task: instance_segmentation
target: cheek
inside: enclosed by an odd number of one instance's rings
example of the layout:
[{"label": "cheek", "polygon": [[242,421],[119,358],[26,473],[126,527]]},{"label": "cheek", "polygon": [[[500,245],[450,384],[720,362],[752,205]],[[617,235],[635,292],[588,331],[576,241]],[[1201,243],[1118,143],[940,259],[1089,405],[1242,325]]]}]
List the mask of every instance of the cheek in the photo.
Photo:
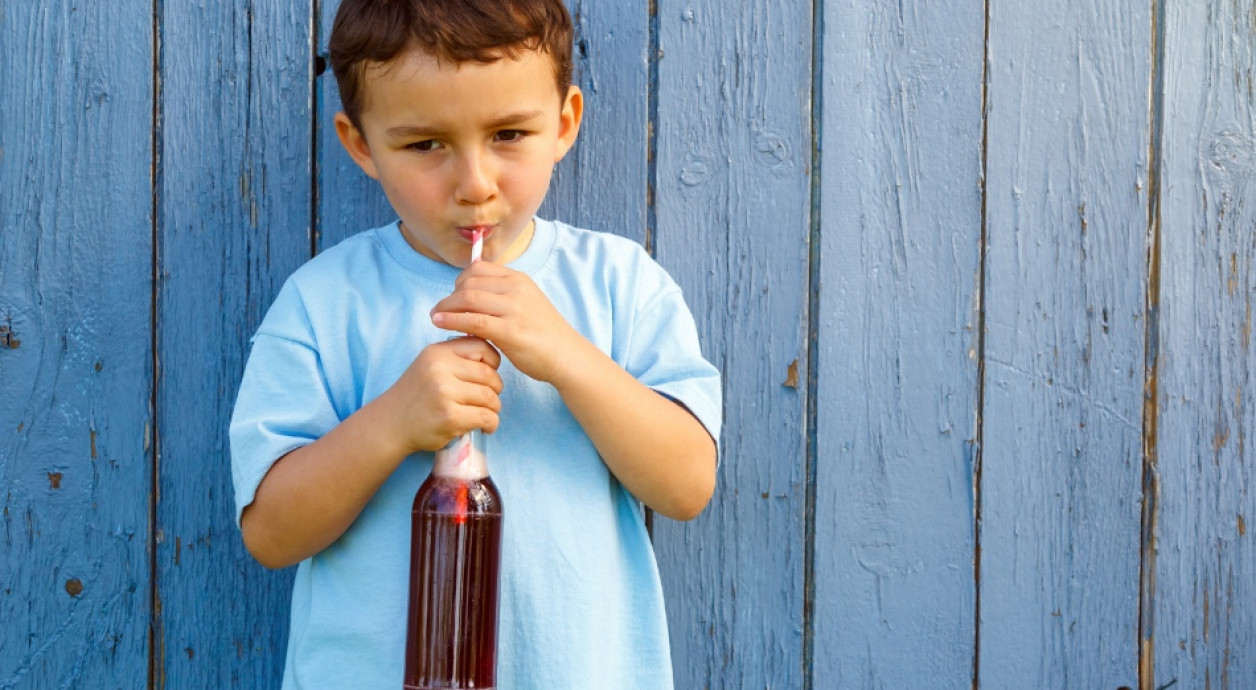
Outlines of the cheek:
[{"label": "cheek", "polygon": [[409,209],[421,211],[431,207],[436,201],[437,195],[432,185],[426,184],[419,180],[392,179],[384,188],[386,196],[396,204],[403,205]]},{"label": "cheek", "polygon": [[418,196],[426,195],[430,196],[434,187],[435,177],[431,171],[419,169],[414,165],[396,164],[381,169],[382,175],[380,179],[381,185],[385,190],[412,198]]},{"label": "cheek", "polygon": [[531,166],[519,179],[515,180],[517,189],[524,195],[531,197],[539,195],[543,196],[548,189],[553,172],[553,166],[545,164]]}]

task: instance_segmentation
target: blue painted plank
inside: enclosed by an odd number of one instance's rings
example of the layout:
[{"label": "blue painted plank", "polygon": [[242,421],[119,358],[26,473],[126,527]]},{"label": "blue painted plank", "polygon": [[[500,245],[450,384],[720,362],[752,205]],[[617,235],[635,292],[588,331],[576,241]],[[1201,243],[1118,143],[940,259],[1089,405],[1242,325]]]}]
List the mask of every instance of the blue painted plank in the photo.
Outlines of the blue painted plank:
[{"label": "blue painted plank", "polygon": [[278,687],[285,649],[291,574],[267,572],[248,555],[236,528],[226,431],[251,334],[284,279],[310,255],[312,78],[311,11],[307,2],[199,1],[160,4],[161,86],[160,116],[159,245],[157,439],[158,445],[157,582],[160,604],[155,655],[156,687]]},{"label": "blue painted plank", "polygon": [[808,240],[810,231],[810,119],[812,22],[811,5],[699,0],[682,4],[658,4],[657,171],[655,244],[660,262],[676,277],[697,320],[704,352],[724,373],[725,425],[716,493],[708,509],[692,523],[656,520],[654,535],[665,585],[677,688],[801,687],[803,683],[803,635],[805,528],[805,394],[807,375]]},{"label": "blue painted plank", "polygon": [[987,120],[985,317],[983,437],[980,470],[979,684],[984,688],[1137,687],[1144,354],[1148,276],[1147,249],[1151,27],[1150,6],[1107,0],[1068,0],[1060,4],[992,3],[989,12]]},{"label": "blue painted plank", "polygon": [[814,597],[814,687],[971,687],[975,641],[975,609],[973,460],[977,428],[981,218],[982,68],[984,13],[980,3],[954,6],[923,2],[825,4],[821,181],[822,255],[819,303]]},{"label": "blue painted plank", "polygon": [[152,7],[143,3],[37,3],[0,1],[0,222],[0,501],[0,688],[134,687],[147,677],[150,599],[148,546],[151,463],[152,317]]},{"label": "blue painted plank", "polygon": [[550,192],[538,215],[556,218],[577,226],[618,234],[645,244],[648,170],[647,135],[649,15],[642,3],[625,3],[608,0],[568,0],[567,4],[575,26],[574,68],[573,80],[582,89],[585,100],[584,118],[578,142],[556,169]]},{"label": "blue painted plank", "polygon": [[1256,349],[1252,337],[1253,302],[1256,298],[1256,98],[1252,95],[1256,76],[1256,4],[1251,0],[1165,3],[1163,129],[1158,232],[1162,248],[1159,321],[1158,412],[1155,441],[1159,494],[1155,542],[1154,623],[1154,686],[1193,688],[1256,688],[1256,549],[1248,525],[1256,526],[1256,493],[1252,493],[1256,457],[1246,441],[1256,438]]},{"label": "blue painted plank", "polygon": [[[646,116],[648,17],[643,8],[602,0],[568,0],[576,33],[573,79],[584,92],[586,111],[577,145],[556,168],[549,195],[538,214],[582,227],[610,232],[645,242],[646,152],[647,121]],[[329,247],[357,232],[388,222],[396,217],[376,182],[362,173],[340,146],[331,119],[341,106],[334,76],[329,66],[316,81],[318,97],[318,163],[319,249]],[[319,29],[320,54],[324,56],[339,1],[322,2]]]},{"label": "blue painted plank", "polygon": [[318,50],[324,69],[314,81],[316,110],[314,116],[316,150],[315,154],[316,186],[315,246],[317,251],[333,246],[353,234],[382,225],[396,219],[396,215],[389,205],[378,183],[364,174],[343,149],[337,138],[333,122],[334,115],[342,108],[335,78],[328,59],[327,45],[340,0],[322,0],[316,4],[319,12],[316,31]]}]

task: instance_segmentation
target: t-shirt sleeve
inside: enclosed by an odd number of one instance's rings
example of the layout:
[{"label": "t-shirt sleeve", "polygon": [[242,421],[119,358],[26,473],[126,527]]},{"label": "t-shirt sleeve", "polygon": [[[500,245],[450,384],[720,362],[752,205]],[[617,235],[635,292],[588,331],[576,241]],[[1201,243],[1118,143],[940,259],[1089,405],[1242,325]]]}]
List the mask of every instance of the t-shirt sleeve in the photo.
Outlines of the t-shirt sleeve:
[{"label": "t-shirt sleeve", "polygon": [[253,501],[258,487],[271,466],[284,455],[321,437],[340,421],[331,401],[321,362],[300,296],[290,281],[281,291],[252,341],[252,349],[245,367],[229,430],[237,526],[245,507]]},{"label": "t-shirt sleeve", "polygon": [[706,429],[719,446],[722,418],[722,396],[719,370],[702,356],[696,325],[679,288],[668,279],[666,287],[655,294],[637,308],[627,343],[625,369],[644,384],[687,408]]}]

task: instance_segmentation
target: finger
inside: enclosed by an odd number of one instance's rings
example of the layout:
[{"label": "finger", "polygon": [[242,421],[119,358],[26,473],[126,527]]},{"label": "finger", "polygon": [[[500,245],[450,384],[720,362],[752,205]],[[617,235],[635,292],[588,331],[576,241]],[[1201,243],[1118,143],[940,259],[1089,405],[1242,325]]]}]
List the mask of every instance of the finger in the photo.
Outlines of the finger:
[{"label": "finger", "polygon": [[500,295],[506,295],[518,292],[526,286],[522,274],[510,275],[465,275],[456,280],[452,293],[456,294],[460,292],[471,290]]},{"label": "finger", "polygon": [[492,433],[498,428],[500,417],[498,413],[488,408],[467,405],[469,406],[460,406],[451,412],[446,432],[451,440],[456,437],[476,429],[482,430],[488,433]]},{"label": "finger", "polygon": [[451,401],[461,407],[483,408],[495,413],[501,410],[501,400],[496,391],[485,385],[463,382],[452,389]]},{"label": "finger", "polygon": [[501,295],[507,295],[518,290],[518,281],[512,277],[504,276],[473,276],[456,283],[452,294],[469,291],[477,291],[490,294]]},{"label": "finger", "polygon": [[475,336],[490,341],[500,332],[502,320],[496,317],[481,313],[455,312],[439,312],[432,315],[432,322],[439,328],[456,331]]},{"label": "finger", "polygon": [[502,265],[486,261],[479,261],[470,265],[461,272],[455,280],[455,288],[460,287],[465,281],[488,277],[493,278],[507,276],[516,272]]},{"label": "finger", "polygon": [[464,382],[488,387],[499,395],[503,388],[503,382],[497,370],[485,363],[468,359],[463,359],[459,369],[455,374],[458,379]]},{"label": "finger", "polygon": [[495,370],[500,366],[501,356],[495,347],[483,338],[472,335],[467,335],[447,342],[447,346],[451,348],[455,354],[464,360],[469,360],[473,362],[479,362]]},{"label": "finger", "polygon": [[469,408],[468,414],[472,421],[466,430],[479,429],[490,434],[496,431],[499,425],[500,417],[497,412],[484,408]]},{"label": "finger", "polygon": [[509,305],[509,300],[504,293],[497,293],[485,290],[464,288],[456,290],[450,295],[441,300],[432,308],[431,313],[444,312],[470,312],[483,313],[495,316],[502,316]]}]

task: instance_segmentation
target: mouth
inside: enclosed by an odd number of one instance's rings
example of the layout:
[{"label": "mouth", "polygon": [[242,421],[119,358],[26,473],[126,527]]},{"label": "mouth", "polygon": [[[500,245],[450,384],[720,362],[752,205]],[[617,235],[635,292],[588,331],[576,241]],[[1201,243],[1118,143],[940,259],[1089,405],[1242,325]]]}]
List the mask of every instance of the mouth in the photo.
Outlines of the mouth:
[{"label": "mouth", "polygon": [[456,229],[459,236],[469,243],[472,242],[476,233],[480,233],[483,239],[487,240],[495,230],[496,226],[492,224],[477,224],[475,225],[458,226]]}]

